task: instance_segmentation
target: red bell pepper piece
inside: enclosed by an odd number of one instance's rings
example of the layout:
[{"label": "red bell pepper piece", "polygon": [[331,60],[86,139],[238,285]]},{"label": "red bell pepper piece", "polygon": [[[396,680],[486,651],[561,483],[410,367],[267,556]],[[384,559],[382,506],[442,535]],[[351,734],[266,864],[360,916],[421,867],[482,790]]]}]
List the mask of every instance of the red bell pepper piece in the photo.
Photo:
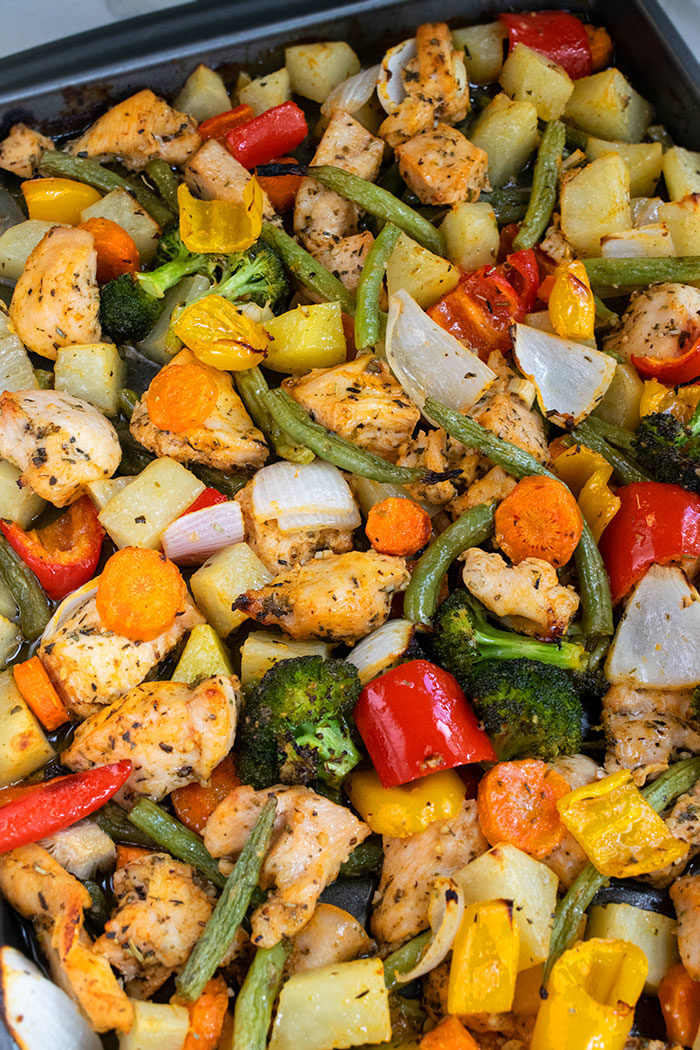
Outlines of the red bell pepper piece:
[{"label": "red bell pepper piece", "polygon": [[673,386],[690,382],[700,378],[700,336],[698,336],[687,351],[679,357],[662,359],[649,356],[640,356],[632,355],[631,360],[641,377],[646,379],[655,378],[666,385]]},{"label": "red bell pepper piece", "polygon": [[37,578],[49,597],[54,600],[61,599],[92,578],[99,562],[103,539],[105,534],[96,510],[89,497],[83,496],[69,507],[67,511],[50,524],[40,529],[25,531],[17,523],[6,521],[0,522],[0,529],[15,551]]},{"label": "red bell pepper piece", "polygon": [[529,313],[534,307],[537,297],[540,281],[539,269],[535,252],[531,249],[516,252],[508,255],[502,269],[510,284],[515,290],[518,297],[523,315]]},{"label": "red bell pepper piece", "polygon": [[193,502],[180,516],[184,516],[191,513],[226,502],[228,502],[228,497],[215,488],[207,487],[200,494]]},{"label": "red bell pepper piece", "polygon": [[78,773],[59,777],[37,784],[10,788],[0,791],[0,853],[31,843],[70,826],[99,809],[124,785],[132,770],[132,764],[128,759]]},{"label": "red bell pepper piece", "polygon": [[482,729],[461,688],[453,676],[430,662],[419,659],[395,667],[366,685],[354,710],[356,724],[383,785],[387,788],[407,783],[434,772],[481,761],[495,761],[496,757],[490,739]]},{"label": "red bell pepper piece", "polygon": [[[258,182],[263,190],[267,195],[277,213],[282,214],[291,210],[294,206],[297,191],[304,177],[300,175],[293,174],[274,176],[262,176],[258,174],[256,169],[255,174]],[[283,165],[298,164],[297,160],[292,157],[274,158],[273,163]]]},{"label": "red bell pepper piece", "polygon": [[244,123],[251,120],[256,115],[250,106],[244,104],[238,106],[233,109],[211,117],[199,124],[198,133],[202,140],[207,140],[211,138],[223,140],[230,131]]},{"label": "red bell pepper piece", "polygon": [[289,100],[272,108],[229,132],[226,136],[226,146],[230,153],[246,168],[253,169],[291,151],[301,144],[308,132],[306,119],[301,108]]},{"label": "red bell pepper piece", "polygon": [[626,595],[642,577],[652,563],[665,564],[700,554],[700,497],[677,485],[654,482],[638,482],[619,488],[616,493],[621,501],[620,509],[608,525],[600,539],[599,546],[610,580],[612,599],[616,602]]},{"label": "red bell pepper piece", "polygon": [[510,52],[519,42],[544,55],[564,68],[572,79],[588,76],[592,68],[592,59],[589,41],[584,25],[576,16],[564,11],[542,11],[519,14],[503,13],[498,17],[508,30]]}]

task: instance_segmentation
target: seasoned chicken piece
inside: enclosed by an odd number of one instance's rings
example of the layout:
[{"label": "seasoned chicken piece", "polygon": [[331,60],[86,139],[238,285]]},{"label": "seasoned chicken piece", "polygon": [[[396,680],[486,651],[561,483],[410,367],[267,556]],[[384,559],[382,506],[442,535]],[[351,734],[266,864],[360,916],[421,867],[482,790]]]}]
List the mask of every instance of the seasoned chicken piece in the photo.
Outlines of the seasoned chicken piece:
[{"label": "seasoned chicken piece", "polygon": [[550,259],[556,262],[561,262],[572,259],[574,253],[571,247],[561,231],[561,218],[559,213],[555,212],[552,217],[552,222],[545,232],[545,234],[540,244],[540,247]]},{"label": "seasoned chicken piece", "polygon": [[98,343],[102,337],[99,319],[99,291],[96,276],[97,257],[92,234],[76,227],[55,226],[50,229],[29,255],[13,292],[9,313],[16,333],[26,348],[55,361],[59,349],[70,345]]},{"label": "seasoned chicken piece", "polygon": [[10,172],[22,178],[32,178],[37,174],[39,162],[44,151],[53,149],[53,143],[48,137],[22,123],[18,123],[12,126],[8,135],[0,144],[0,168]]},{"label": "seasoned chicken piece", "polygon": [[317,260],[340,280],[346,288],[352,291],[357,289],[364,264],[374,239],[370,230],[340,238],[337,243],[333,243],[324,251],[316,254]]},{"label": "seasoned chicken piece", "polygon": [[[242,204],[244,190],[251,177],[251,173],[238,162],[218,140],[209,138],[188,161],[185,167],[185,180],[192,193],[205,200],[226,200]],[[263,217],[269,221],[277,221],[277,215],[266,193],[263,190]]]},{"label": "seasoned chicken piece", "polygon": [[410,579],[404,559],[370,551],[324,555],[279,574],[268,584],[258,589],[248,590],[234,601],[233,606],[264,625],[276,624],[294,639],[311,639],[352,644],[383,624],[389,616],[393,594],[406,588]]},{"label": "seasoned chicken piece", "polygon": [[488,177],[488,158],[485,151],[475,146],[460,132],[444,123],[438,123],[434,129],[424,131],[396,147],[396,155],[401,175],[422,203],[430,205],[449,204],[477,200],[481,191],[490,189]]},{"label": "seasoned chicken piece", "polygon": [[380,455],[389,456],[408,440],[420,418],[420,411],[409,399],[384,362],[371,355],[362,355],[354,360],[327,369],[313,369],[305,375],[284,379],[282,386],[319,424],[360,446]]},{"label": "seasoned chicken piece", "polygon": [[467,589],[498,617],[503,618],[513,630],[546,640],[556,639],[564,633],[578,608],[580,600],[573,587],[559,585],[556,571],[548,562],[534,558],[527,558],[516,566],[509,566],[499,554],[485,552],[478,548],[470,548],[466,554],[462,578]]},{"label": "seasoned chicken piece", "polygon": [[73,719],[82,719],[97,712],[144,681],[180,642],[187,631],[205,621],[196,608],[187,600],[170,629],[148,642],[133,641],[104,628],[97,613],[94,592],[44,634],[37,653]]},{"label": "seasoned chicken piece", "polygon": [[[588,863],[588,858],[580,845],[569,831],[565,830],[561,842],[543,861],[559,878],[563,885],[568,889]],[[571,756],[564,756],[552,764],[552,768],[566,780],[572,790],[584,786],[605,775],[604,770],[588,757],[580,754]]]},{"label": "seasoned chicken piece", "polygon": [[[439,428],[429,431],[420,430],[401,447],[396,461],[398,465],[411,467],[420,466],[427,471],[442,473],[450,469],[447,438],[444,430]],[[457,490],[454,483],[448,480],[432,484],[417,483],[407,486],[407,490],[414,499],[438,505],[446,504],[456,496]]]},{"label": "seasoned chicken piece", "polygon": [[628,362],[632,356],[651,356],[664,359],[677,357],[687,350],[700,333],[700,288],[678,283],[664,283],[651,286],[635,294],[619,324],[605,339],[605,350],[619,355]]},{"label": "seasoned chicken piece", "polygon": [[380,126],[379,134],[393,148],[431,127],[438,121],[455,124],[464,119],[469,109],[468,81],[463,52],[455,52],[451,32],[446,23],[426,23],[419,27],[416,34],[417,55],[406,66],[402,73],[406,96],[395,113],[388,116]]},{"label": "seasoned chicken piece", "polygon": [[700,874],[681,878],[675,881],[670,890],[670,895],[675,907],[678,920],[678,946],[681,959],[687,971],[694,980],[700,980]]},{"label": "seasoned chicken piece", "polygon": [[636,689],[624,684],[612,686],[603,698],[602,724],[605,731],[608,749],[605,764],[607,770],[611,773],[620,769],[631,769],[635,781],[639,784],[667,769],[670,761],[682,753],[700,753],[700,738],[694,718],[692,690]]},{"label": "seasoned chicken piece", "polygon": [[165,368],[194,364],[207,372],[217,389],[216,405],[210,416],[201,425],[178,432],[160,430],[150,418],[147,405],[147,390],[131,417],[130,430],[135,439],[159,457],[169,457],[183,463],[201,463],[226,471],[238,467],[261,467],[268,457],[268,448],[263,435],[254,425],[234,388],[230,373],[207,365],[197,359],[190,349],[185,348],[179,352]]},{"label": "seasoned chicken piece", "polygon": [[271,846],[263,864],[260,881],[261,888],[274,890],[251,917],[251,940],[259,947],[272,947],[283,937],[292,937],[307,925],[313,914],[319,897],[325,887],[336,879],[341,865],[356,846],[370,834],[369,827],[353,815],[346,807],[338,805],[304,787],[278,788],[256,792],[251,786],[242,786],[235,789],[213,812],[204,831],[205,845],[214,857],[227,857],[239,854],[261,810],[270,795],[277,798],[277,809]]},{"label": "seasoned chicken piece", "polygon": [[14,392],[6,391],[0,395],[0,456],[13,464],[21,471],[20,484],[30,488],[38,495],[58,507],[62,507],[76,500],[89,482],[109,478],[115,473],[121,459],[121,450],[116,432],[111,424],[99,410],[85,401],[61,392],[34,389]]},{"label": "seasoned chicken piece", "polygon": [[481,478],[473,482],[469,487],[466,492],[453,501],[449,508],[452,515],[456,518],[470,509],[480,504],[499,503],[510,493],[517,484],[516,480],[501,468],[496,466],[492,468]]},{"label": "seasoned chicken piece", "polygon": [[179,862],[166,853],[150,853],[126,864],[114,872],[113,887],[118,906],[105,926],[105,933],[96,940],[94,950],[114,967],[125,980],[128,993],[138,999],[148,999],[170,975],[183,967],[202,932],[213,910],[213,897],[194,882],[194,869],[188,864]]},{"label": "seasoned chicken piece", "polygon": [[182,166],[201,144],[196,123],[191,117],[174,109],[148,89],[139,92],[109,109],[76,140],[72,141],[68,148],[72,153],[99,161],[117,158],[129,169],[141,171],[151,159],[161,158],[171,165]]},{"label": "seasoned chicken piece", "polygon": [[207,783],[215,766],[228,754],[233,744],[240,702],[240,684],[235,676],[217,676],[205,680],[194,689],[185,683],[169,681],[150,682],[137,686],[123,697],[85,720],[76,730],[70,745],[62,754],[62,761],[68,768],[78,771],[121,759],[132,761],[132,772],[118,796],[127,804],[144,795],[160,800],[176,788],[192,782]]},{"label": "seasoned chicken piece", "polygon": [[429,926],[428,907],[432,883],[437,876],[452,876],[465,865],[487,850],[489,846],[481,832],[475,800],[465,800],[458,815],[450,820],[435,821],[423,831],[404,838],[383,837],[384,859],[380,884],[377,892],[371,923],[372,933],[385,944],[402,943]]},{"label": "seasoned chicken piece", "polygon": [[530,453],[541,463],[546,463],[549,457],[548,449],[543,419],[535,409],[529,407],[518,394],[508,389],[509,382],[504,379],[496,381],[484,396],[468,414],[476,421],[497,436]]},{"label": "seasoned chicken piece", "polygon": [[673,881],[700,852],[700,779],[690,791],[679,797],[668,814],[664,818],[666,825],[675,837],[687,843],[690,848],[687,854],[678,861],[646,876],[645,880],[656,886],[668,887]]},{"label": "seasoned chicken piece", "polygon": [[[318,255],[337,244],[340,239],[357,233],[358,207],[310,178],[306,178],[299,186],[296,196],[294,214],[294,231],[304,246],[314,255]],[[313,166],[332,165],[370,181],[377,178],[383,156],[384,145],[349,114],[337,109],[332,116],[312,160]]]},{"label": "seasoned chicken piece", "polygon": [[328,551],[339,554],[353,550],[353,529],[361,523],[358,511],[355,527],[341,528],[296,529],[290,532],[282,532],[274,519],[263,522],[256,519],[253,513],[252,500],[253,481],[250,481],[235,497],[242,511],[247,543],[271,572],[276,573],[297,565],[304,565],[319,552]]},{"label": "seasoned chicken piece", "polygon": [[119,1031],[128,1031],[133,1021],[133,1007],[107,962],[95,952],[92,942],[83,927],[84,911],[91,906],[91,898],[86,888],[58,864],[48,852],[39,845],[30,844],[0,856],[0,890],[10,904],[24,917],[32,920],[41,946],[48,959],[52,977],[61,988],[76,1001],[97,1032],[104,1032],[115,1028]]}]

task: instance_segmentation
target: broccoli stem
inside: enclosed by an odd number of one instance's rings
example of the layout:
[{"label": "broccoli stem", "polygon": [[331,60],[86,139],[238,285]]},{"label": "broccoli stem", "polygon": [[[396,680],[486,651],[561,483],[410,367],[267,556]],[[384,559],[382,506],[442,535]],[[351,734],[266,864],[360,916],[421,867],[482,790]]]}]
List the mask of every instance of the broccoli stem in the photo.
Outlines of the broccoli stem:
[{"label": "broccoli stem", "polygon": [[524,658],[569,670],[583,670],[587,665],[587,655],[585,649],[577,643],[563,642],[557,645],[505,631],[489,625],[486,631],[477,628],[473,634],[481,659],[492,659],[511,660]]},{"label": "broccoli stem", "polygon": [[176,284],[184,277],[201,272],[203,268],[210,269],[210,262],[203,254],[193,254],[184,259],[176,259],[165,263],[153,271],[135,274],[136,279],[144,291],[156,298],[162,298],[168,290]]},{"label": "broccoli stem", "polygon": [[297,748],[312,748],[318,753],[320,765],[325,772],[325,781],[332,787],[339,787],[344,778],[360,761],[361,755],[348,735],[338,726],[323,722],[294,740]]}]

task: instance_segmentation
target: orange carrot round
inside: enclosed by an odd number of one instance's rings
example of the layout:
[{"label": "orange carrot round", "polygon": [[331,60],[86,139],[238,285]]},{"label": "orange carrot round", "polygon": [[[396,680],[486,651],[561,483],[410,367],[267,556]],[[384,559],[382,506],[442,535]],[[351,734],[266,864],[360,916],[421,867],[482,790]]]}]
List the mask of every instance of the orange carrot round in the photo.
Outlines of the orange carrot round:
[{"label": "orange carrot round", "polygon": [[376,504],[371,508],[367,517],[365,532],[373,548],[384,555],[409,556],[420,550],[429,540],[432,526],[429,514],[415,501],[399,497],[389,497]]},{"label": "orange carrot round", "polygon": [[161,553],[155,550],[127,547],[115,553],[106,563],[97,587],[96,603],[98,615],[103,626],[110,631],[136,641],[151,641],[173,626],[177,614],[182,610],[186,595],[186,587],[178,568]]},{"label": "orange carrot round", "polygon": [[420,1050],[479,1050],[478,1045],[469,1032],[462,1024],[456,1016],[450,1015],[442,1019],[438,1025],[424,1036],[420,1043]]},{"label": "orange carrot round", "polygon": [[38,656],[33,657],[14,666],[13,671],[16,686],[33,713],[45,728],[51,731],[67,722],[70,716]]},{"label": "orange carrot round", "polygon": [[671,967],[660,982],[658,995],[666,1027],[668,1041],[686,1046],[693,1045],[700,1029],[700,983],[692,978],[682,963],[678,963]]},{"label": "orange carrot round", "polygon": [[213,378],[206,369],[195,363],[169,365],[160,371],[151,382],[146,398],[148,413],[152,422],[161,430],[179,433],[203,424],[215,407],[217,399],[217,388]]},{"label": "orange carrot round", "polygon": [[182,1050],[216,1050],[220,1038],[229,1001],[227,984],[223,977],[217,976],[208,981],[199,997],[193,1002],[184,1002],[174,995],[171,1002],[185,1006],[189,1013],[189,1029]]},{"label": "orange carrot round", "polygon": [[136,272],[140,264],[139,251],[132,237],[117,222],[101,217],[93,217],[79,224],[79,228],[92,234],[97,255],[97,282],[103,284],[125,273]]},{"label": "orange carrot round", "polygon": [[557,568],[566,564],[572,556],[583,531],[582,515],[574,496],[561,482],[546,476],[531,475],[521,479],[513,490],[498,506],[495,513],[495,541],[515,565],[528,558],[542,559]]},{"label": "orange carrot round", "polygon": [[524,759],[496,764],[480,781],[477,796],[477,808],[482,831],[491,846],[507,841],[536,859],[543,859],[559,844],[564,832],[564,827],[556,807],[557,801],[571,790],[566,780],[540,759]]},{"label": "orange carrot round", "polygon": [[205,786],[194,783],[175,789],[171,794],[171,800],[178,819],[193,831],[201,833],[215,808],[241,783],[236,771],[232,757],[229,755],[218,764],[213,771],[209,783]]}]

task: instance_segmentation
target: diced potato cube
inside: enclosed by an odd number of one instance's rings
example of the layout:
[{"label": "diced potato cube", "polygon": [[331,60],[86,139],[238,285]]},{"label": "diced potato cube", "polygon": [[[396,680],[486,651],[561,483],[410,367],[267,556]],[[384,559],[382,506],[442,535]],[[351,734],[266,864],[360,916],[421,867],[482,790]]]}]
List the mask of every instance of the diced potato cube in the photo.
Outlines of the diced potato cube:
[{"label": "diced potato cube", "polygon": [[402,232],[388,260],[386,270],[387,288],[389,296],[402,289],[408,292],[423,309],[434,304],[439,298],[452,290],[459,283],[459,272],[446,260],[433,254]]},{"label": "diced potato cube", "polygon": [[287,48],[285,52],[285,64],[290,77],[291,89],[295,93],[319,103],[323,102],[334,88],[347,79],[360,71],[361,65],[357,55],[345,41],[332,41],[297,45]]},{"label": "diced potato cube", "polygon": [[453,41],[455,49],[464,50],[465,64],[470,82],[479,85],[483,85],[496,81],[503,66],[505,44],[507,33],[504,24],[498,21],[489,24],[472,26],[457,29],[453,31]]},{"label": "diced potato cube", "polygon": [[239,102],[250,106],[257,116],[269,109],[291,99],[291,83],[288,68],[284,67],[276,71],[251,81],[248,85],[240,89],[238,94]]},{"label": "diced potato cube", "polygon": [[86,488],[88,494],[99,511],[116,495],[135,479],[135,476],[121,476],[109,479],[103,479],[87,483]]},{"label": "diced potato cube", "polygon": [[119,392],[124,384],[125,367],[115,344],[108,343],[74,345],[58,350],[54,371],[55,389],[68,393],[91,403],[108,416],[117,416],[119,409]]},{"label": "diced potato cube", "polygon": [[278,372],[289,373],[304,372],[314,368],[332,367],[346,360],[347,349],[342,320],[342,310],[338,302],[299,306],[265,322],[265,328],[271,338],[264,366]]},{"label": "diced potato cube", "polygon": [[508,843],[501,843],[465,866],[454,876],[464,891],[466,905],[503,898],[513,901],[513,915],[520,934],[520,953],[518,969],[523,970],[542,962],[547,958],[557,895],[558,878],[548,867]]},{"label": "diced potato cube", "polygon": [[0,737],[3,743],[0,749],[0,787],[4,787],[28,776],[53,759],[55,754],[39,723],[27,705],[16,686],[11,671],[5,671],[0,674]]},{"label": "diced potato cube", "polygon": [[182,1050],[189,1031],[189,1011],[183,1006],[166,1003],[158,1003],[131,999],[134,1010],[134,1021],[128,1033],[119,1033],[118,1050]]},{"label": "diced potato cube", "polygon": [[447,256],[451,262],[467,271],[473,271],[485,265],[490,265],[496,262],[500,241],[498,225],[492,206],[485,201],[455,203],[443,221],[440,228],[445,237]]},{"label": "diced potato cube", "polygon": [[273,576],[262,562],[246,543],[239,543],[226,548],[214,555],[191,576],[190,585],[197,607],[221,637],[226,637],[246,619],[246,615],[232,608],[232,602],[247,590],[258,588],[271,581]]},{"label": "diced potato cube", "polygon": [[694,152],[678,147],[672,147],[663,154],[663,172],[670,200],[679,200],[691,194],[700,193],[700,152]]},{"label": "diced potato cube", "polygon": [[219,675],[233,675],[233,668],[228,654],[221,640],[212,627],[207,624],[198,624],[192,628],[187,642],[172,676],[172,680],[192,684],[207,678]]},{"label": "diced potato cube", "polygon": [[19,278],[24,268],[27,259],[33,250],[39,243],[53,224],[42,220],[28,220],[10,227],[0,236],[0,277],[15,283]]},{"label": "diced potato cube", "polygon": [[627,164],[630,174],[630,192],[632,197],[649,197],[653,195],[662,171],[663,150],[660,143],[637,143],[611,142],[593,137],[587,139],[586,153],[589,159],[594,160],[608,152],[615,152],[620,154]]},{"label": "diced potato cube", "polygon": [[159,226],[138,202],[122,187],[109,192],[102,199],[81,212],[82,222],[94,217],[105,218],[118,224],[131,236],[139,252],[141,263],[146,264],[152,261],[155,255],[161,230]]},{"label": "diced potato cube", "polygon": [[653,257],[670,257],[676,254],[672,238],[669,230],[665,223],[657,223],[607,235],[601,238],[601,255],[605,258]]},{"label": "diced potato cube", "polygon": [[240,651],[241,665],[241,682],[245,686],[258,681],[275,664],[284,660],[303,656],[316,655],[326,659],[330,656],[331,648],[327,643],[316,641],[297,641],[290,639],[278,632],[262,631],[252,631],[247,637]]},{"label": "diced potato cube", "polygon": [[637,143],[641,141],[652,117],[652,108],[646,100],[636,92],[618,69],[612,68],[575,80],[573,92],[564,113],[565,118],[573,122],[584,131],[603,139]]},{"label": "diced potato cube", "polygon": [[630,183],[629,171],[622,157],[616,153],[608,153],[580,169],[569,173],[564,179],[561,190],[561,230],[578,256],[600,256],[600,241],[603,236],[630,229],[632,225],[629,187]]},{"label": "diced potato cube", "polygon": [[510,100],[506,94],[501,93],[492,100],[478,119],[470,134],[471,142],[487,152],[489,179],[493,188],[501,187],[521,170],[537,147],[539,139],[536,108],[531,102]]},{"label": "diced potato cube", "polygon": [[662,204],[659,208],[659,220],[664,223],[669,229],[677,256],[700,255],[700,193],[695,193],[687,196],[681,200]]},{"label": "diced potato cube", "polygon": [[181,464],[167,457],[163,457],[153,461],[128,485],[110,499],[98,516],[103,526],[118,547],[133,546],[160,549],[162,532],[199,496],[206,486]]},{"label": "diced potato cube", "polygon": [[9,661],[15,656],[20,645],[22,638],[21,632],[18,626],[4,616],[0,615],[0,669],[4,669]]},{"label": "diced potato cube", "polygon": [[558,64],[523,44],[517,44],[508,57],[503,67],[499,81],[505,92],[512,98],[519,101],[528,101],[535,105],[539,118],[546,121],[557,119],[561,116],[573,91],[573,82],[565,70]]},{"label": "diced potato cube", "polygon": [[200,64],[187,79],[174,101],[174,108],[194,118],[198,123],[231,109],[231,105],[228,93],[222,77],[206,65]]},{"label": "diced potato cube", "polygon": [[7,461],[0,460],[0,517],[16,522],[23,528],[27,527],[46,505],[45,501],[34,493],[27,487],[19,487],[20,471]]}]

